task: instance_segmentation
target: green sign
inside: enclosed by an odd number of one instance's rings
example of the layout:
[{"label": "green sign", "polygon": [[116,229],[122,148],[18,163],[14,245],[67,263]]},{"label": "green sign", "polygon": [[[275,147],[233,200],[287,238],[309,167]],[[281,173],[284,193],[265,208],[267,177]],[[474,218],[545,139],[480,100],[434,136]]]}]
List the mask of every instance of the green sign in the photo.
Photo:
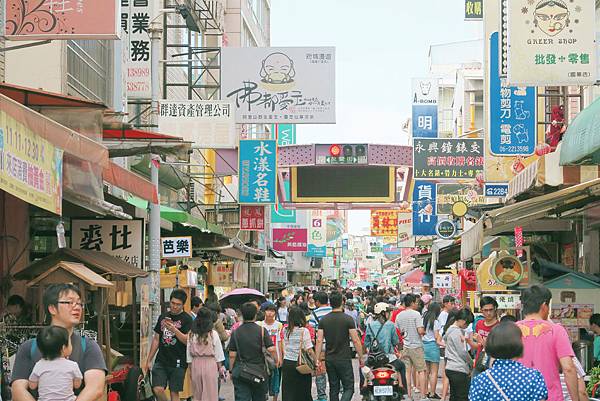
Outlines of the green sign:
[{"label": "green sign", "polygon": [[325,164],[366,164],[367,162],[367,157],[365,156],[339,156],[341,157],[326,156],[325,159]]},{"label": "green sign", "polygon": [[456,226],[453,221],[446,219],[439,221],[436,227],[436,232],[439,238],[444,239],[451,239],[455,237],[457,230]]},{"label": "green sign", "polygon": [[383,247],[381,246],[372,246],[371,248],[371,252],[374,253],[383,253]]}]

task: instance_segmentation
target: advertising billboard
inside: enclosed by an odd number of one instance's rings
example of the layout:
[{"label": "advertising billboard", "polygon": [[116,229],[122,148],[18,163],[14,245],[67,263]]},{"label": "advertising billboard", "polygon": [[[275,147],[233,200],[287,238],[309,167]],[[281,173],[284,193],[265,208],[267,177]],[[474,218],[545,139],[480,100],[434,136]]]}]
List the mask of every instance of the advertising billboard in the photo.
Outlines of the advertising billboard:
[{"label": "advertising billboard", "polygon": [[482,178],[484,167],[484,152],[483,139],[420,139],[414,139],[413,153],[414,169],[414,179],[446,180],[449,179],[456,180],[475,179],[478,175]]},{"label": "advertising billboard", "polygon": [[438,97],[439,91],[437,78],[416,78],[412,80],[412,134],[413,138],[436,138],[438,135]]},{"label": "advertising billboard", "polygon": [[239,204],[272,204],[276,203],[277,149],[276,140],[240,140],[239,145]]}]

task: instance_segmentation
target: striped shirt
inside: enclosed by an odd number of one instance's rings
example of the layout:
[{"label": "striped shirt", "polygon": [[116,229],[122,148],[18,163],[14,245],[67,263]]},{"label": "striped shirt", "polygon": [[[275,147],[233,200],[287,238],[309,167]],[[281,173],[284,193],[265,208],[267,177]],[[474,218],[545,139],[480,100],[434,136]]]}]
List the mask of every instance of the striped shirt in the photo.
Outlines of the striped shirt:
[{"label": "striped shirt", "polygon": [[332,311],[331,307],[327,305],[328,306],[324,306],[317,308],[310,314],[309,323],[312,327],[317,328],[318,328],[318,321],[328,314]]}]

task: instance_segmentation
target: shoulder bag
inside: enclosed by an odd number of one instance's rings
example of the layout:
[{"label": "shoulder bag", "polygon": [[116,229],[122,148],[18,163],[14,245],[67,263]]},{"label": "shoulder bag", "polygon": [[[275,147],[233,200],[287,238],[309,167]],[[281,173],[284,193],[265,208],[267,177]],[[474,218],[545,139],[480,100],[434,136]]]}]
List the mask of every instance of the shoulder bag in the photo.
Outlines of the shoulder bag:
[{"label": "shoulder bag", "polygon": [[504,401],[510,401],[510,400],[498,384],[492,376],[490,371],[488,370],[486,371],[485,372],[486,376],[488,377],[496,389],[498,390]]},{"label": "shoulder bag", "polygon": [[[266,330],[263,326],[259,326],[261,327],[261,347],[262,351],[265,361],[265,365],[267,369],[267,374],[270,376],[272,372],[276,369],[277,365],[275,359],[270,352],[266,349],[264,341],[264,331]],[[276,346],[275,343],[274,346]]]},{"label": "shoulder bag", "polygon": [[296,369],[300,374],[307,375],[312,374],[315,370],[316,367],[315,362],[310,353],[304,346],[303,340],[304,332],[305,328],[301,328],[300,344],[298,356],[298,361]]},{"label": "shoulder bag", "polygon": [[233,333],[233,339],[236,345],[236,349],[239,357],[239,361],[237,362],[239,365],[239,378],[251,384],[261,384],[265,382],[267,378],[265,368],[263,364],[252,363],[243,359],[241,351],[238,344],[237,337],[238,332],[237,331]]}]

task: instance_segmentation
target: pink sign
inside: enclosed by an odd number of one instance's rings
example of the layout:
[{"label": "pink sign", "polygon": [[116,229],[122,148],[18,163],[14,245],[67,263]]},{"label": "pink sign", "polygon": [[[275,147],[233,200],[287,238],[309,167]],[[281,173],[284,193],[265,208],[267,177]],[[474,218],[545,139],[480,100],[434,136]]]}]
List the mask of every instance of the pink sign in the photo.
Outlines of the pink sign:
[{"label": "pink sign", "polygon": [[274,228],[272,233],[273,243],[273,249],[277,251],[287,252],[292,251],[307,251],[308,231],[306,228],[302,229],[284,228]]},{"label": "pink sign", "polygon": [[118,4],[117,0],[6,0],[6,9],[5,36],[11,40],[54,39],[119,39],[118,32],[120,32]]},{"label": "pink sign", "polygon": [[240,205],[240,230],[253,231],[260,231],[264,230],[265,224],[265,216],[264,212],[265,208],[264,206],[258,206]]}]

